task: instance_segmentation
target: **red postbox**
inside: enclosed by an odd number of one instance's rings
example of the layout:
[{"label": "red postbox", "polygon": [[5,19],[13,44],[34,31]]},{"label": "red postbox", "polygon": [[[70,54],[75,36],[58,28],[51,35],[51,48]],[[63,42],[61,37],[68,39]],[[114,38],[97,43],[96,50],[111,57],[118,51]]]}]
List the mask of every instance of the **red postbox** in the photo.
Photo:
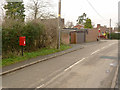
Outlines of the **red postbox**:
[{"label": "red postbox", "polygon": [[19,37],[19,45],[21,46],[25,46],[26,44],[26,37],[24,35],[23,37]]},{"label": "red postbox", "polygon": [[102,31],[98,30],[99,33]]},{"label": "red postbox", "polygon": [[98,31],[100,34],[101,31],[99,27]]}]

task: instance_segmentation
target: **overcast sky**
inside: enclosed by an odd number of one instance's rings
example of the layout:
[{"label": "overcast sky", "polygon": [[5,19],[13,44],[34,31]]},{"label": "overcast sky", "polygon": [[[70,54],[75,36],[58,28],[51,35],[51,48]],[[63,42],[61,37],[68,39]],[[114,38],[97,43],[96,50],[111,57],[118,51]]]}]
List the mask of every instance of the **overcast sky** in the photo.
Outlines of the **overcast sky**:
[{"label": "overcast sky", "polygon": [[[74,21],[72,22],[76,23],[76,21],[78,17],[78,16],[83,15],[81,14],[85,12],[90,19],[92,19],[92,21],[95,25],[96,24],[100,23],[101,25],[105,25],[109,26],[109,20],[111,17],[112,21],[112,26],[116,26],[116,24],[118,21],[118,3],[120,0],[88,0],[96,10],[100,15],[97,14],[90,5],[87,1],[87,0],[61,0],[62,2],[62,18],[65,18],[65,21]],[[53,0],[54,8],[55,11],[58,12],[58,0]]]},{"label": "overcast sky", "polygon": [[[120,0],[90,0],[86,1],[88,0],[61,0],[62,2],[62,18],[65,18],[65,22],[70,21],[74,22],[75,25],[76,23],[76,19],[77,21],[78,16],[82,15],[82,13],[86,13],[87,15],[92,21],[95,25],[98,24],[105,25],[109,26],[109,20],[111,17],[112,21],[112,26],[115,27],[117,22],[118,22],[118,3]],[[57,16],[58,12],[58,1],[60,0],[51,0],[51,2],[53,6],[53,10]],[[22,0],[27,3],[28,2],[30,1],[28,0]],[[91,3],[92,5],[92,6],[96,9],[95,10],[92,8],[90,4],[88,4]],[[97,13],[94,11],[96,10],[97,12]],[[99,13],[100,15],[97,14]],[[0,0],[1,1],[3,0]],[[90,1],[88,2],[90,3],[87,2]]]}]

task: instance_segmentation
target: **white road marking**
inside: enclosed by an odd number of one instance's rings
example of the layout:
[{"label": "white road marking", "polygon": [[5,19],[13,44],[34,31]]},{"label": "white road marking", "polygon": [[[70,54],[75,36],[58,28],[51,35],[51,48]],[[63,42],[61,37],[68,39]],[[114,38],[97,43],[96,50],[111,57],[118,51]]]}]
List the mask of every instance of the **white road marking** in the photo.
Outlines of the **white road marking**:
[{"label": "white road marking", "polygon": [[101,50],[106,48],[107,47],[103,47],[102,49],[101,47]]},{"label": "white road marking", "polygon": [[82,59],[70,66],[64,70],[65,72],[73,67],[84,60],[86,59],[84,58]]},{"label": "white road marking", "polygon": [[110,46],[115,44],[117,43],[112,43],[110,44],[108,45]]},{"label": "white road marking", "polygon": [[63,72],[61,72],[61,73],[57,75],[50,80],[46,82],[46,83],[39,86],[36,88],[41,88],[48,85],[49,84],[59,77],[63,74],[65,73]]},{"label": "white road marking", "polygon": [[70,66],[62,72],[54,77],[49,81],[48,82],[37,87],[37,88],[41,88],[49,84],[62,75],[68,70],[75,66],[76,65],[86,59],[84,58],[82,59]]},{"label": "white road marking", "polygon": [[109,45],[97,50],[90,54],[93,55],[103,49],[108,48],[106,47],[111,46],[117,43],[111,43],[113,44],[109,44]]},{"label": "white road marking", "polygon": [[38,87],[36,88],[41,88],[46,84],[43,84]]},{"label": "white road marking", "polygon": [[97,50],[90,55],[92,55],[100,51],[100,49]]},{"label": "white road marking", "polygon": [[[84,58],[78,61],[64,70],[64,71],[54,77],[46,83],[44,84],[42,84],[36,88],[41,88],[49,84],[59,77],[67,71],[72,68],[76,65],[83,61],[84,60],[90,57],[85,57],[87,58]],[[105,46],[107,47],[104,47],[100,49],[97,50],[90,55],[92,55],[98,52],[103,49],[107,48],[109,46]],[[112,45],[116,43],[111,43],[113,44],[109,44],[110,47]]]}]

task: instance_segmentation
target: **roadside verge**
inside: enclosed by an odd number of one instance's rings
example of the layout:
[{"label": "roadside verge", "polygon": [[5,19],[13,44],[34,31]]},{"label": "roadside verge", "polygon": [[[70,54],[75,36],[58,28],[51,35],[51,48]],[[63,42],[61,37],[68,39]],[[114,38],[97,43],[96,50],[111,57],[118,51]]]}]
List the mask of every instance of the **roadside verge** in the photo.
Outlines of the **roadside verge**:
[{"label": "roadside verge", "polygon": [[[10,69],[8,68],[10,67],[6,67],[9,69],[4,70],[1,74],[0,72],[0,76],[3,75],[8,74],[15,71],[22,69],[26,67],[28,67],[32,65],[36,64],[40,62],[46,61],[53,58],[64,55],[65,54],[67,54],[78,50],[83,48],[85,47],[78,46],[76,47],[74,47],[70,49],[56,53],[43,58],[37,60],[29,63],[23,63],[23,64]],[[4,68],[4,67],[3,66],[3,68]]]}]

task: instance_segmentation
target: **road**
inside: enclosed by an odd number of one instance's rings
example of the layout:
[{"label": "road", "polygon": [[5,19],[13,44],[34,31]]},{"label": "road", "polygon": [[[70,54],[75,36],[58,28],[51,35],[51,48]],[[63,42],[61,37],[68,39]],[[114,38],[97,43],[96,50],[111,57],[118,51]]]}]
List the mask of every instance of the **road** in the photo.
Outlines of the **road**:
[{"label": "road", "polygon": [[110,88],[111,86],[112,80],[114,76],[116,68],[118,61],[118,41],[116,40],[111,40],[113,41],[107,40],[109,41],[103,41],[99,42],[82,44],[84,47],[84,48],[68,54],[51,59],[47,61],[42,62],[14,72],[6,75],[2,76],[2,84],[3,88]]}]

